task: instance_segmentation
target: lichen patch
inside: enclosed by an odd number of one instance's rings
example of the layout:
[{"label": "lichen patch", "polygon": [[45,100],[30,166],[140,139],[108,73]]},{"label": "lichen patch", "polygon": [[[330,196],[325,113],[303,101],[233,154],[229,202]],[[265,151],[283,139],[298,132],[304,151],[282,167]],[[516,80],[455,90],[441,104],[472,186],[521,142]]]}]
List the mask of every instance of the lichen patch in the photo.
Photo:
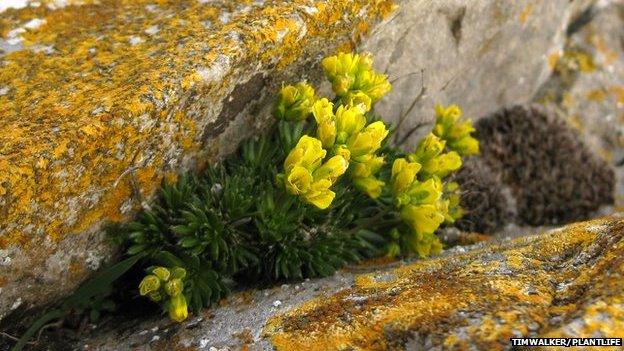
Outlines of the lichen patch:
[{"label": "lichen patch", "polygon": [[397,279],[378,279],[378,272],[357,277],[355,286],[341,291],[332,296],[313,300],[269,320],[264,331],[277,350],[336,350],[340,349],[369,350],[403,349],[408,345],[415,347],[465,349],[470,345],[479,349],[502,350],[508,347],[510,337],[534,336],[568,337],[617,337],[624,327],[621,307],[624,297],[624,222],[615,217],[567,226],[565,230],[519,239],[509,243],[490,246],[463,254],[443,257],[412,264],[389,272]]}]

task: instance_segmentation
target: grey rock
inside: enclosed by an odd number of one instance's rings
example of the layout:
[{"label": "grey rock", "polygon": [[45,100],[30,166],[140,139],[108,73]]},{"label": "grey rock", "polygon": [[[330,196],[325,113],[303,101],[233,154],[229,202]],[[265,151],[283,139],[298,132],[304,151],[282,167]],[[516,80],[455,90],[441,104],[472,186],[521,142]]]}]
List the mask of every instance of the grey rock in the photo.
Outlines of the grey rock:
[{"label": "grey rock", "polygon": [[615,168],[616,174],[615,207],[624,206],[624,41],[624,3],[616,1],[601,1],[584,13],[562,52],[555,68],[555,74],[545,83],[536,96],[535,100],[559,111],[582,136],[586,144]]},{"label": "grey rock", "polygon": [[[565,31],[571,20],[593,1],[573,1],[561,0],[536,2],[528,1],[401,1],[399,10],[392,18],[374,30],[372,36],[364,41],[361,48],[374,53],[378,68],[388,73],[393,83],[393,91],[375,107],[384,119],[397,122],[404,115],[406,119],[400,131],[404,134],[416,125],[431,123],[434,117],[433,110],[435,104],[460,104],[466,116],[476,119],[494,112],[503,106],[529,102],[542,84],[550,75],[549,57],[561,51],[565,44]],[[413,143],[429,129],[429,124],[409,139],[408,144]],[[424,95],[411,105],[424,87]]]}]

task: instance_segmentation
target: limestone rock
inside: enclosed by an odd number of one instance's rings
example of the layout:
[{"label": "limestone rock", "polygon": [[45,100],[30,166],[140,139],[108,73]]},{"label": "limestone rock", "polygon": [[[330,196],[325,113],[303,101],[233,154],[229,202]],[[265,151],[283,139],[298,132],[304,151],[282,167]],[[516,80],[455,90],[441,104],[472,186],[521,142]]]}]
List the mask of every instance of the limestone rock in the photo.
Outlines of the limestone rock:
[{"label": "limestone rock", "polygon": [[[395,3],[390,0],[360,1],[329,0],[263,1],[149,1],[86,0],[82,1],[30,2],[22,9],[8,9],[0,14],[0,290],[0,319],[13,308],[43,304],[65,295],[116,251],[106,244],[101,228],[105,222],[127,220],[140,206],[149,206],[150,197],[163,180],[173,180],[182,171],[197,169],[234,149],[240,139],[265,126],[270,116],[272,94],[283,81],[319,80],[318,60],[337,49],[350,50],[364,37],[371,38],[358,47],[372,52],[378,59],[378,67],[387,71],[395,82],[394,92],[380,109],[384,118],[396,120],[397,111],[408,112],[404,131],[430,117],[434,101],[462,103],[469,115],[478,116],[511,102],[524,102],[549,74],[548,57],[562,48],[562,36],[571,18],[593,1],[588,0],[536,2],[528,0],[503,3],[495,0],[422,2],[402,0]],[[409,107],[420,86],[422,69],[428,93],[413,110]]]},{"label": "limestone rock", "polygon": [[[373,31],[371,38],[364,41],[363,48],[374,52],[378,68],[388,72],[393,83],[393,91],[377,105],[376,109],[384,119],[395,121],[405,118],[399,136],[404,136],[411,129],[423,124],[427,125],[407,141],[412,144],[429,129],[433,120],[433,105],[438,104],[458,103],[464,110],[466,116],[476,119],[493,113],[503,106],[530,102],[539,87],[549,78],[553,65],[553,60],[566,44],[566,27],[593,1],[578,1],[556,0],[552,1],[402,1],[399,9],[392,18]],[[424,86],[424,94],[420,99],[416,99]]]},{"label": "limestone rock", "polygon": [[137,349],[237,349],[245,347],[250,350],[324,350],[352,349],[361,350],[414,349],[510,350],[509,337],[620,337],[624,326],[624,224],[622,215],[605,218],[571,225],[540,234],[508,241],[483,243],[469,248],[458,247],[447,251],[439,257],[396,265],[354,267],[327,278],[290,284],[266,290],[238,293],[219,306],[192,317],[184,324],[174,324],[162,319],[152,319],[139,323],[116,324],[115,330],[102,331],[75,347],[103,350]]},{"label": "limestone rock", "polygon": [[615,201],[617,207],[624,206],[624,43],[621,39],[624,35],[624,3],[616,1],[602,1],[583,13],[571,28],[566,46],[554,58],[556,62],[553,76],[543,86],[535,97],[536,101],[558,110],[582,136],[586,144],[616,169],[616,190]]},{"label": "limestone rock", "polygon": [[113,247],[106,246],[101,228],[105,222],[127,220],[140,206],[149,206],[149,199],[163,180],[173,180],[182,171],[196,169],[235,148],[239,140],[264,126],[269,118],[274,93],[282,82],[318,77],[320,72],[307,76],[322,57],[360,36],[393,9],[391,1],[213,1],[135,1],[99,0],[72,2],[32,2],[22,9],[7,9],[0,16],[0,318],[15,307],[46,303],[66,294],[115,252]]}]

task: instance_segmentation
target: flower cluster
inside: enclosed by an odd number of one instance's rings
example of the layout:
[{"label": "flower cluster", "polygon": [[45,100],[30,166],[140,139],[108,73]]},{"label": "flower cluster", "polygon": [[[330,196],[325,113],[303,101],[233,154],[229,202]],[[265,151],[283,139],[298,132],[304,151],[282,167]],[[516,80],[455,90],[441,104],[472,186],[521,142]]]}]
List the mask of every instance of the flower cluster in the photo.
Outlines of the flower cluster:
[{"label": "flower cluster", "polygon": [[463,215],[459,202],[460,198],[459,185],[455,182],[444,183],[443,179],[451,173],[457,171],[462,165],[461,155],[469,155],[478,152],[478,141],[469,134],[474,130],[471,121],[458,122],[462,112],[455,104],[446,108],[440,106],[436,107],[436,125],[433,131],[419,142],[413,153],[407,154],[406,158],[399,158],[394,161],[391,176],[391,190],[402,220],[409,226],[410,232],[403,235],[398,231],[394,232],[394,242],[389,245],[388,255],[396,255],[400,250],[400,245],[396,242],[401,240],[412,251],[424,256],[440,251],[442,247],[434,233],[442,223],[452,223]]},{"label": "flower cluster", "polygon": [[462,112],[458,105],[452,105],[445,107],[438,105],[435,107],[436,115],[436,123],[433,129],[433,134],[446,141],[448,149],[456,151],[459,155],[465,156],[472,155],[479,153],[479,141],[470,135],[475,130],[470,120],[459,122]]},{"label": "flower cluster", "polygon": [[327,77],[332,84],[333,91],[342,100],[343,104],[349,104],[353,106],[361,104],[365,106],[366,111],[370,110],[372,105],[391,90],[391,86],[387,79],[387,75],[379,74],[372,68],[373,60],[370,54],[361,55],[350,53],[341,53],[337,55],[328,57],[322,60],[322,65]]},{"label": "flower cluster", "polygon": [[440,178],[436,176],[420,181],[417,176],[422,169],[421,164],[409,161],[404,158],[398,158],[393,162],[391,177],[391,189],[396,201],[396,205],[400,212],[401,219],[408,224],[410,231],[405,237],[406,244],[411,250],[422,256],[426,256],[430,253],[439,251],[441,246],[434,233],[445,219],[444,213],[441,209],[443,204],[442,197],[443,184]]},{"label": "flower cluster", "polygon": [[[369,55],[339,54],[324,59],[322,64],[327,77],[331,81],[336,98],[334,103],[325,98],[315,99],[314,89],[303,83],[282,88],[276,106],[276,118],[289,121],[301,121],[306,119],[310,111],[316,123],[316,137],[303,136],[295,148],[290,152],[284,165],[286,189],[292,194],[301,196],[305,201],[323,209],[329,206],[335,195],[330,189],[333,184],[348,168],[353,185],[373,198],[378,198],[385,184],[375,176],[384,164],[384,157],[376,154],[389,132],[385,124],[381,121],[369,122],[366,115],[371,109],[373,104],[391,89],[385,75],[375,72],[372,67],[372,60]],[[304,161],[304,155],[315,155],[310,160]],[[324,165],[320,166],[325,156],[330,158]]]},{"label": "flower cluster", "polygon": [[283,86],[278,95],[279,95],[277,103],[275,107],[275,115],[280,119],[291,121],[301,121],[306,119],[310,115],[312,106],[315,100],[315,92],[313,88],[304,82],[301,82],[294,85]]},{"label": "flower cluster", "polygon": [[165,300],[165,307],[168,312],[171,319],[175,321],[180,322],[186,319],[188,315],[187,302],[183,292],[184,290],[184,280],[186,276],[186,270],[180,267],[175,267],[170,269],[163,267],[156,267],[151,270],[151,274],[145,276],[139,285],[139,289],[140,295],[149,297],[152,301],[157,302]]},{"label": "flower cluster", "polygon": [[349,105],[340,105],[334,114],[332,103],[324,98],[315,103],[313,112],[317,125],[317,136],[321,141],[324,148],[330,150],[335,154],[343,156],[351,164],[349,173],[353,180],[354,185],[373,198],[379,197],[384,183],[374,177],[384,163],[384,157],[376,155],[388,133],[386,126],[381,120],[366,125],[367,121],[364,110],[362,105],[353,106]]},{"label": "flower cluster", "polygon": [[326,209],[331,203],[335,197],[335,193],[329,189],[341,175],[344,174],[348,166],[347,160],[342,155],[335,155],[322,163],[327,153],[322,147],[321,141],[315,138],[304,135],[300,139],[295,147],[289,154],[284,163],[286,189],[292,194],[301,196],[307,202],[321,209]]}]

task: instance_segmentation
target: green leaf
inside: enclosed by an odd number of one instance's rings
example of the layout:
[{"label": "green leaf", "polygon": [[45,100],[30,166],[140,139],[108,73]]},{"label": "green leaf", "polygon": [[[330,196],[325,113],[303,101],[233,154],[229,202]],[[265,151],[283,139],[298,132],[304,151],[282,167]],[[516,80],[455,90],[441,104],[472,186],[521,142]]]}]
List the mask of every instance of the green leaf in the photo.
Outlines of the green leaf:
[{"label": "green leaf", "polygon": [[173,232],[179,235],[190,235],[195,233],[195,229],[185,225],[176,225],[178,226],[174,226],[171,228]]},{"label": "green leaf", "polygon": [[107,289],[110,289],[110,285],[118,279],[140,260],[146,255],[142,253],[125,259],[112,266],[107,268],[100,272],[91,279],[82,285],[65,301],[63,305],[70,307],[75,305],[79,302],[90,298],[96,296]]},{"label": "green leaf", "polygon": [[193,237],[182,237],[178,242],[181,247],[185,248],[189,248],[197,246],[200,242],[201,241],[197,238]]},{"label": "green leaf", "polygon": [[67,311],[59,309],[55,309],[44,314],[35,321],[31,326],[21,337],[15,346],[10,351],[21,351],[31,338],[45,325],[54,320],[61,318],[67,314]]},{"label": "green leaf", "polygon": [[127,251],[127,254],[130,255],[134,255],[139,253],[143,251],[147,248],[147,245],[141,244],[139,245],[134,245],[130,247]]}]

